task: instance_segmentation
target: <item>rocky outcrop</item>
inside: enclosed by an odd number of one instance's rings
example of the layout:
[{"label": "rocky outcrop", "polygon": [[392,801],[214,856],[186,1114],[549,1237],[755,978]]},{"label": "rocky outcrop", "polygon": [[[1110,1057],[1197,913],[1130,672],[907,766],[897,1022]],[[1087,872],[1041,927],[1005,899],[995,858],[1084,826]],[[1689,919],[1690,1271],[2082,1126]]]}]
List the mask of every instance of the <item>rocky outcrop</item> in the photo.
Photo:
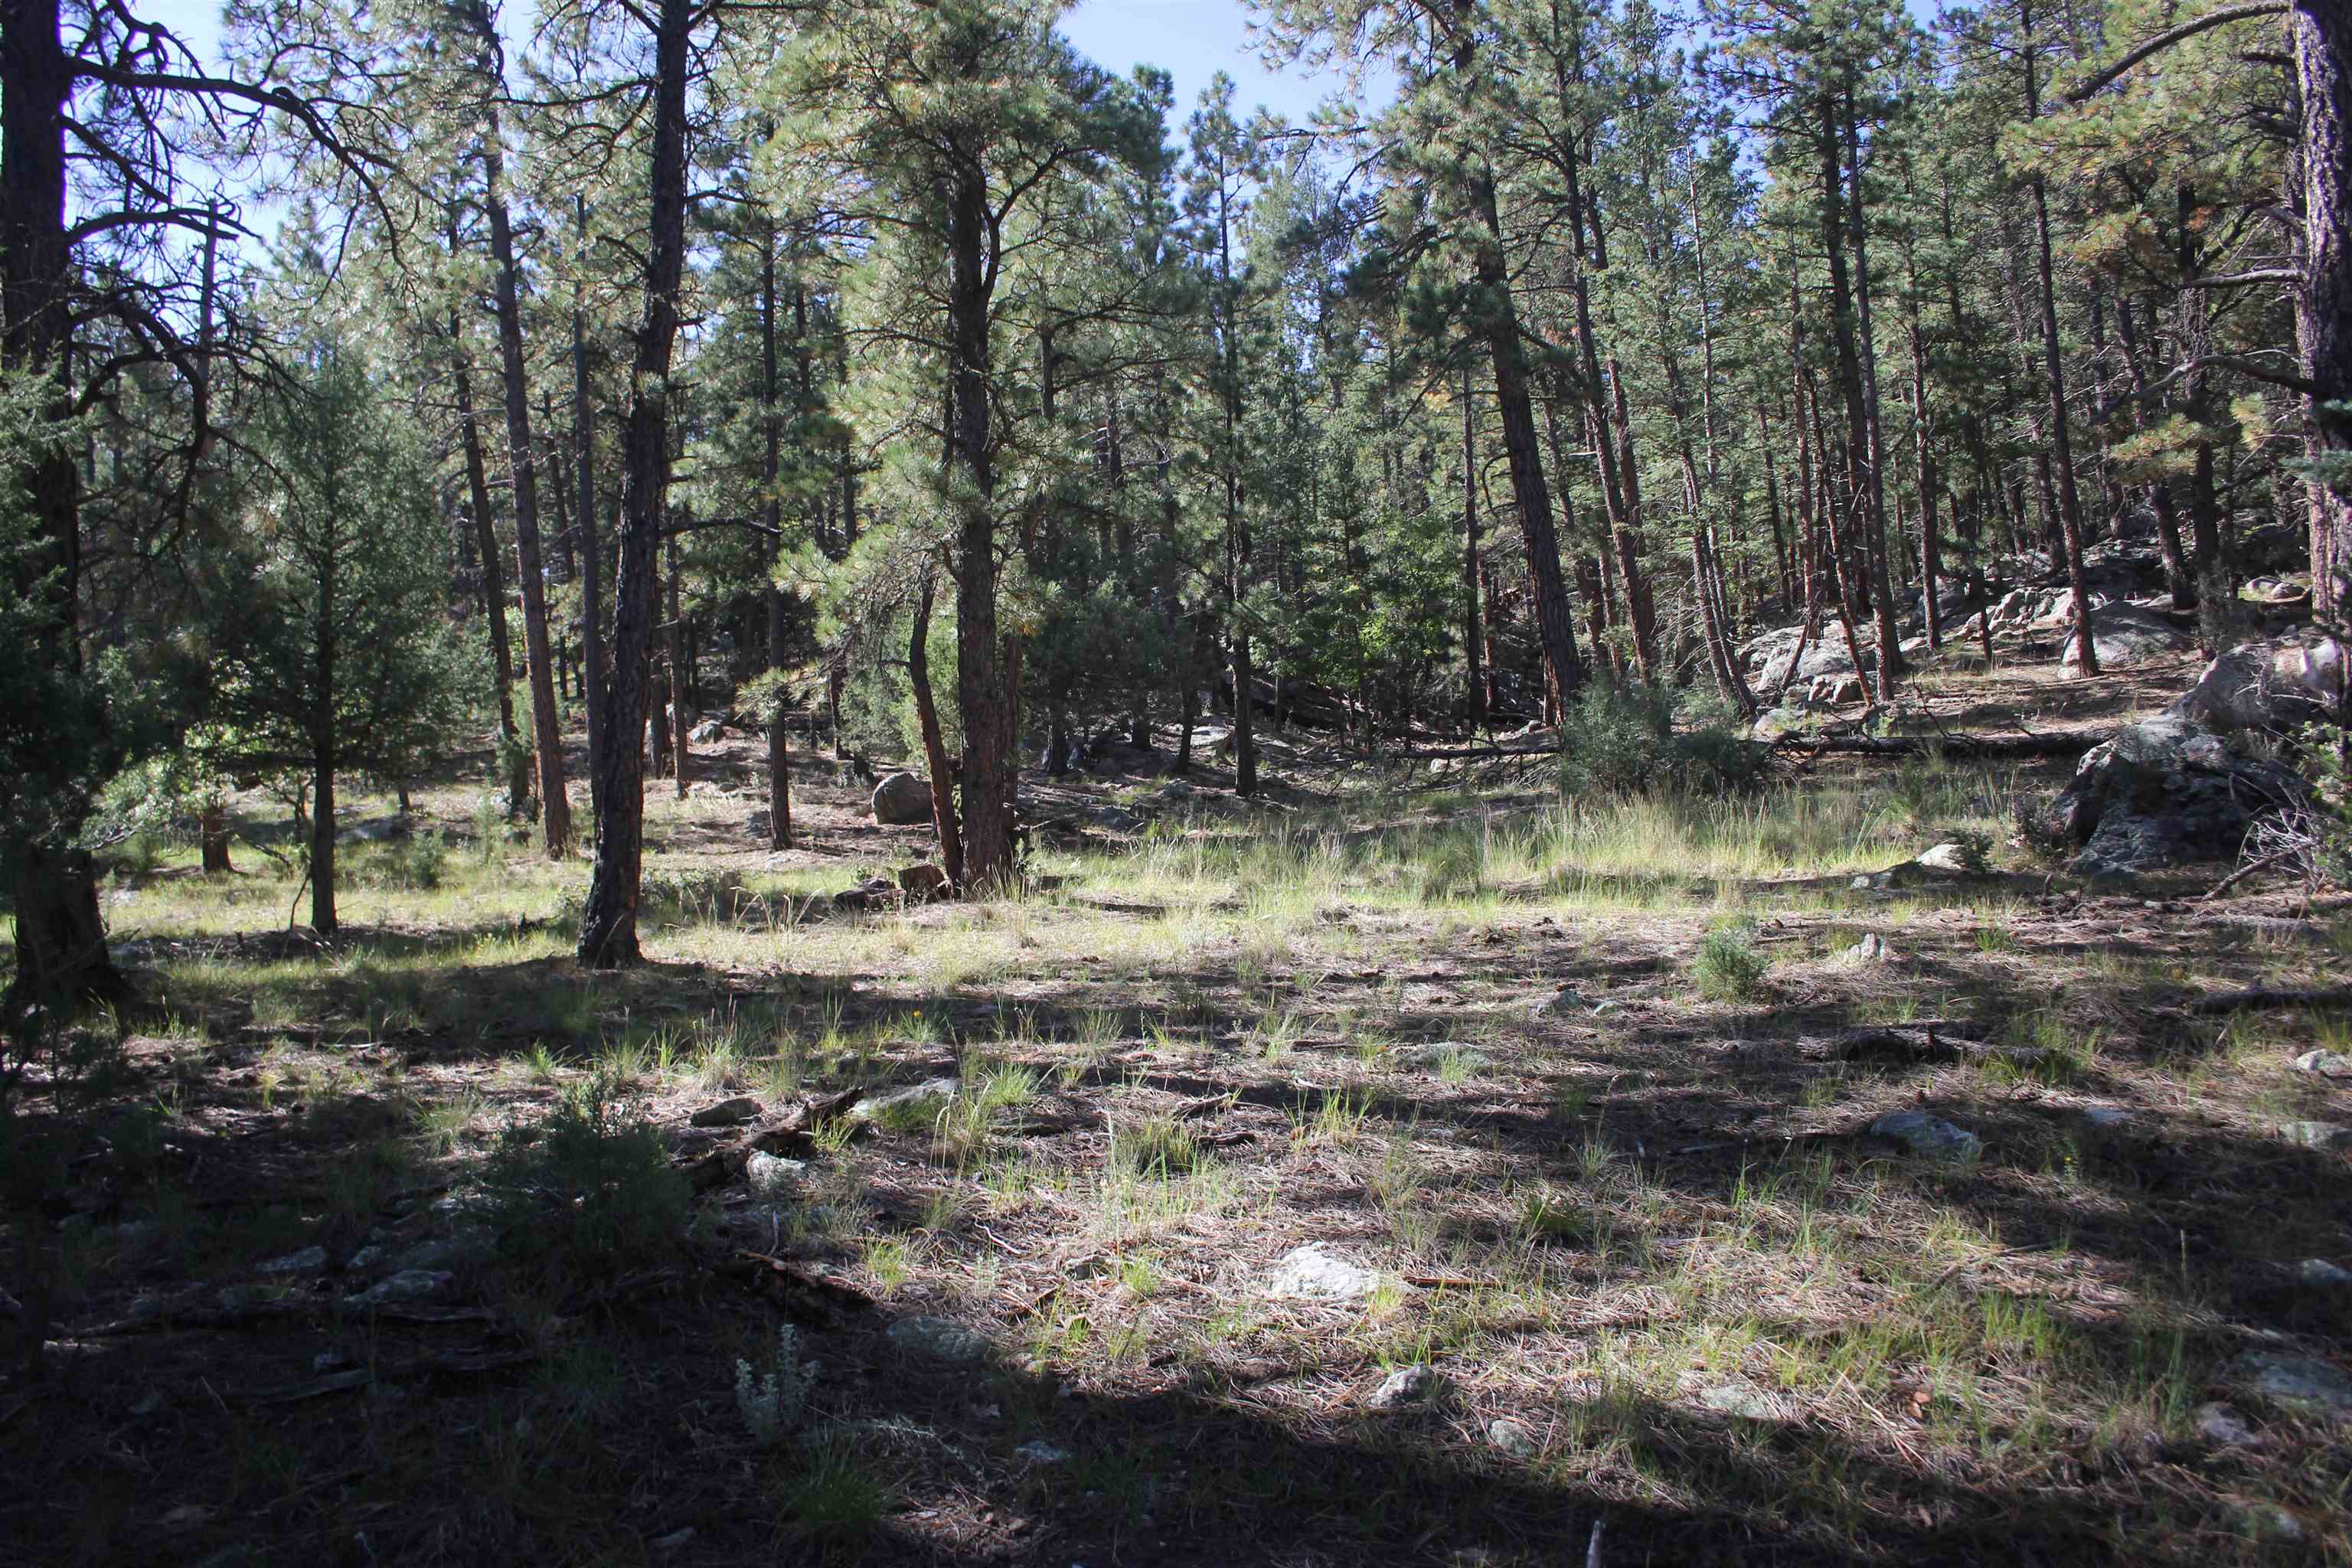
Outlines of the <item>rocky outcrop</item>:
[{"label": "rocky outcrop", "polygon": [[2352,722],[2352,650],[2336,636],[2315,630],[2278,641],[2249,643],[2229,650],[2210,667],[2194,688],[2167,710],[2219,733],[2254,731],[2282,731],[2315,721]]},{"label": "rocky outcrop", "polygon": [[[2128,667],[2186,653],[2194,646],[2194,638],[2164,616],[2126,604],[2113,604],[2095,608],[2091,617],[2093,645],[2102,669]],[[2079,664],[2079,647],[2071,635],[2071,618],[2067,616],[2064,629],[2069,633],[2061,665],[2070,668]]]},{"label": "rocky outcrop", "polygon": [[2347,649],[2336,637],[2312,632],[2283,642],[2243,645],[2213,662],[2195,688],[2159,716],[2129,725],[2084,755],[2072,784],[2040,811],[2034,827],[2049,843],[2078,849],[2070,868],[2084,876],[2125,874],[2189,861],[2234,856],[2257,816],[2305,802],[2307,789],[2297,773],[2271,756],[2277,740],[2308,721],[2352,717],[2347,696]]}]

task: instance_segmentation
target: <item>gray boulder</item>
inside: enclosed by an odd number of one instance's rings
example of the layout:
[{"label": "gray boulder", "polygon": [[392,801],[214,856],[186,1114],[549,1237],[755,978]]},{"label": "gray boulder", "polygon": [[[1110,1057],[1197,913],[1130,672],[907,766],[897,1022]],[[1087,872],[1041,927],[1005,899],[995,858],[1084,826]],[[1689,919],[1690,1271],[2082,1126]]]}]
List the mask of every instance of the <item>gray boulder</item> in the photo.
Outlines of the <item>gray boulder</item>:
[{"label": "gray boulder", "polygon": [[[2094,609],[2091,616],[2092,642],[2101,668],[2126,668],[2184,653],[2195,645],[2191,637],[2162,616],[2120,602]],[[2079,645],[2071,636],[2062,654],[2062,667],[2079,665]]]},{"label": "gray boulder", "polygon": [[2125,727],[2084,755],[2071,784],[2038,813],[2038,828],[2050,843],[2081,849],[2070,868],[2084,876],[2126,875],[2174,864],[2234,856],[2257,814],[2301,800],[2304,787],[2295,773],[2275,763],[2242,755],[2195,720],[2176,711]]},{"label": "gray boulder", "polygon": [[886,826],[923,826],[932,822],[931,789],[928,781],[913,773],[900,772],[885,776],[875,787],[870,802],[876,823]]},{"label": "gray boulder", "polygon": [[1982,1141],[1973,1133],[1916,1109],[1883,1114],[1870,1124],[1869,1134],[1895,1143],[1917,1158],[1966,1163],[1978,1159],[1983,1152]]},{"label": "gray boulder", "polygon": [[2247,731],[2278,731],[2321,721],[2352,721],[2352,650],[2336,637],[2315,630],[2280,641],[2248,643],[2231,649],[2210,665],[2194,688],[2168,708],[2167,712],[2223,735]]}]

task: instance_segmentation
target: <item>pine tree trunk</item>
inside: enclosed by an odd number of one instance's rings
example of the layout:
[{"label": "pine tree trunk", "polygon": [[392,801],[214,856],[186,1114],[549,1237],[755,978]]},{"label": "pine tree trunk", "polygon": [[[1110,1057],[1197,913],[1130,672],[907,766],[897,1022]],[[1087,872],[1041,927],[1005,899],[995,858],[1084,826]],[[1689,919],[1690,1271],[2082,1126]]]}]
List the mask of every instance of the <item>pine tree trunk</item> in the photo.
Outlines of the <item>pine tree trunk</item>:
[{"label": "pine tree trunk", "polygon": [[698,10],[692,0],[657,0],[648,223],[643,310],[636,330],[628,411],[624,432],[622,521],[609,678],[599,696],[604,704],[594,765],[598,786],[596,859],[577,951],[582,963],[602,968],[635,964],[641,957],[636,921],[642,871],[644,801],[641,740],[646,708],[646,660],[657,609],[654,568],[667,509],[669,418],[668,381],[676,335],[685,247],[689,33]]},{"label": "pine tree trunk", "polygon": [[521,746],[515,720],[512,695],[514,675],[509,629],[505,616],[503,569],[490,505],[485,462],[460,317],[453,309],[449,319],[453,353],[453,387],[471,510],[480,561],[480,583],[496,680],[501,760],[507,764],[509,813],[521,814],[530,795],[530,758]]},{"label": "pine tree trunk", "polygon": [[235,870],[230,859],[230,840],[225,805],[217,799],[210,799],[204,804],[199,814],[199,833],[203,872],[207,875],[229,874]]},{"label": "pine tree trunk", "polygon": [[1564,694],[1573,694],[1583,684],[1584,668],[1575,643],[1572,610],[1567,595],[1549,491],[1538,452],[1524,342],[1510,289],[1498,205],[1492,174],[1482,170],[1471,177],[1469,195],[1485,237],[1477,251],[1478,325],[1492,360],[1501,434],[1534,591],[1534,618],[1550,678]]},{"label": "pine tree trunk", "polygon": [[991,278],[986,263],[988,195],[982,172],[973,167],[959,173],[949,194],[950,334],[951,342],[952,415],[948,437],[959,518],[956,534],[958,699],[963,722],[965,752],[961,788],[961,819],[968,891],[994,892],[1013,877],[1013,820],[1018,763],[1000,650],[993,500],[995,489],[988,380]]},{"label": "pine tree trunk", "polygon": [[1487,719],[1480,613],[1479,527],[1475,482],[1475,411],[1471,372],[1466,363],[1462,373],[1463,420],[1464,515],[1462,569],[1463,635],[1466,704],[1473,730],[1484,724]]},{"label": "pine tree trunk", "polygon": [[1857,296],[1849,269],[1847,249],[1852,232],[1848,224],[1837,100],[1825,92],[1821,98],[1822,227],[1828,259],[1835,368],[1846,414],[1848,486],[1851,498],[1844,539],[1833,547],[1844,585],[1841,595],[1850,618],[1859,606],[1849,555],[1859,551],[1874,568],[1879,647],[1874,682],[1864,672],[1858,656],[1855,668],[1882,700],[1892,698],[1900,672],[1900,657],[1893,629],[1892,586],[1886,583],[1884,510],[1874,500],[1880,495],[1874,386],[1867,382],[1855,317]]},{"label": "pine tree trunk", "polygon": [[2310,455],[2335,468],[2327,481],[2310,484],[2310,528],[2315,616],[2337,618],[2352,605],[2352,20],[2341,0],[2297,0],[2290,19],[2303,120],[2300,156],[2305,285],[2297,297],[2296,325],[2302,374],[2315,389],[2305,402]]},{"label": "pine tree trunk", "polygon": [[[520,321],[518,274],[503,185],[499,123],[495,112],[488,114],[482,142],[486,184],[484,204],[489,227],[518,563],[525,633],[526,669],[534,722],[533,734],[541,801],[542,842],[549,859],[562,859],[570,849],[571,816],[563,773],[561,714],[555,698],[537,490],[537,453],[531,431],[528,378]],[[487,23],[487,10],[476,13]]]},{"label": "pine tree trunk", "polygon": [[[772,227],[763,236],[761,282],[762,413],[763,416],[762,481],[766,502],[763,515],[769,536],[765,552],[769,576],[765,591],[767,663],[772,680],[780,680],[784,665],[788,630],[786,597],[774,577],[782,557],[781,498],[777,490],[781,452],[781,419],[778,411],[779,384],[776,338],[777,288],[774,232]],[[771,849],[780,851],[791,846],[791,809],[789,745],[783,692],[777,685],[769,719],[768,752]]]},{"label": "pine tree trunk", "polygon": [[933,574],[927,566],[922,574],[910,635],[908,656],[909,679],[930,781],[933,822],[943,868],[953,889],[964,891],[966,861],[960,832],[951,763],[945,745],[930,681],[928,650],[929,634],[935,597]]},{"label": "pine tree trunk", "polygon": [[666,583],[668,598],[666,643],[666,663],[668,674],[668,701],[667,707],[667,729],[676,798],[687,799],[689,784],[689,736],[691,696],[691,679],[682,608],[681,576],[676,532],[667,538]]},{"label": "pine tree trunk", "polygon": [[[596,518],[593,420],[583,296],[576,290],[572,318],[572,437],[577,491],[577,546],[581,566],[583,683],[588,742],[592,760],[598,752],[599,733],[606,708],[602,699],[606,675],[603,597],[603,561]],[[584,265],[587,224],[584,196],[575,196],[576,247]],[[592,761],[590,772],[592,819],[596,816],[600,777]]]},{"label": "pine tree trunk", "polygon": [[[2057,317],[2046,179],[2037,170],[2029,181],[2034,220],[2042,342],[2048,416],[2051,422],[2051,460],[2054,471],[2065,565],[2073,598],[2078,667],[2081,675],[2095,678],[2100,672],[2094,640],[2084,556],[2084,531],[2069,428],[2063,350]],[[2027,120],[2039,120],[2038,68],[2030,7],[2021,3]]]}]

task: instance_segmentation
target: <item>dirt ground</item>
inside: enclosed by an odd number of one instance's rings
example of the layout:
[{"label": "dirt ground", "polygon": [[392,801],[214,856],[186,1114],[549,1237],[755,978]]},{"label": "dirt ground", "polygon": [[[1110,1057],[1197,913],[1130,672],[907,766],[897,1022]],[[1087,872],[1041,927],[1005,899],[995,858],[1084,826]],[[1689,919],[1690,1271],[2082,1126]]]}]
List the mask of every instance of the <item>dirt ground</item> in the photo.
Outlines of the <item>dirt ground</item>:
[{"label": "dirt ground", "polygon": [[[765,805],[749,736],[697,754],[689,795],[652,797],[646,967],[594,976],[567,957],[584,861],[551,865],[503,831],[479,845],[471,782],[419,791],[420,834],[355,849],[340,938],[286,933],[293,881],[246,846],[235,878],[204,879],[176,852],[110,883],[109,913],[142,1002],[76,1037],[97,1066],[29,1110],[66,1147],[42,1225],[12,1227],[11,1305],[53,1285],[45,1375],[0,1393],[0,1557],[37,1563],[2338,1563],[2352,1559],[2352,1084],[2297,1058],[2352,1050],[2343,1009],[2226,1005],[2230,992],[2345,984],[2352,909],[2271,883],[2204,902],[2224,868],[2191,868],[2117,891],[2076,886],[2006,840],[2006,814],[2067,768],[1817,761],[1748,804],[1559,807],[1540,768],[1517,759],[1411,774],[1313,737],[1275,737],[1270,801],[1244,805],[1213,770],[1173,788],[1151,768],[1024,785],[1041,831],[1024,894],[983,903],[838,910],[830,894],[917,858],[928,832],[876,827],[847,765],[802,759],[793,850],[772,856],[746,825]],[[1956,676],[1932,696],[1953,729],[2089,727],[2150,707],[2195,674],[2184,664],[2096,682]],[[1987,870],[1853,885],[1951,833],[1995,837]],[[1974,1140],[1949,1159],[1906,1142],[1904,1112]]]}]

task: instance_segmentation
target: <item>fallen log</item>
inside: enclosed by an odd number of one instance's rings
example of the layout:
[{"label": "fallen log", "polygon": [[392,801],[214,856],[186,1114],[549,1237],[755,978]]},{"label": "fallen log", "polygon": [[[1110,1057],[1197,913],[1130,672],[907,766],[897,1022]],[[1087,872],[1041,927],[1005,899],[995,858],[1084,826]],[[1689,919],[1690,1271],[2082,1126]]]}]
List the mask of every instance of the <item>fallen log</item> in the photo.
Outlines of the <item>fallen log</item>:
[{"label": "fallen log", "polygon": [[1799,751],[1809,756],[1825,754],[1906,757],[1937,754],[1966,760],[1995,758],[2077,756],[2106,739],[2112,731],[2068,731],[2011,736],[1952,735],[1878,737],[1857,735],[1810,736],[1793,733],[1771,742],[1776,750]]}]

